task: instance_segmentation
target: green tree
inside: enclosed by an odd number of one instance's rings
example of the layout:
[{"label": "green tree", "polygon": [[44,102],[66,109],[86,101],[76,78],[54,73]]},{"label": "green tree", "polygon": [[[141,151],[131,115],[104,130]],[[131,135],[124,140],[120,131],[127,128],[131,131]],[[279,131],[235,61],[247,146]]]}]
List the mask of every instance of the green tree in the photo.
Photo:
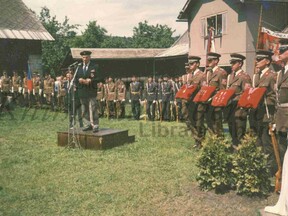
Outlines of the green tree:
[{"label": "green tree", "polygon": [[106,36],[102,44],[101,45],[102,48],[128,48],[132,46],[132,38],[130,37],[111,36]]},{"label": "green tree", "polygon": [[72,39],[76,37],[76,33],[75,31],[79,25],[72,25],[68,24],[69,20],[66,16],[63,23],[57,21],[56,16],[51,16],[50,11],[47,7],[43,7],[40,13],[39,19],[42,23],[48,32],[52,35],[55,40],[53,41],[42,41],[42,58],[43,66],[45,71],[50,71],[52,75],[60,74],[60,68],[63,61],[70,47],[70,43]]},{"label": "green tree", "polygon": [[89,21],[89,23],[87,26],[87,27],[81,36],[74,38],[74,39],[71,45],[75,46],[73,47],[90,48],[100,48],[106,36],[107,30],[99,25],[97,25],[97,21]]},{"label": "green tree", "polygon": [[133,32],[133,42],[132,46],[135,48],[167,48],[171,46],[175,41],[175,38],[172,37],[172,35],[175,31],[170,28],[166,25],[160,25],[158,24],[154,26],[155,25],[148,25],[148,23],[146,20],[143,22],[138,23],[138,27],[134,27]]}]

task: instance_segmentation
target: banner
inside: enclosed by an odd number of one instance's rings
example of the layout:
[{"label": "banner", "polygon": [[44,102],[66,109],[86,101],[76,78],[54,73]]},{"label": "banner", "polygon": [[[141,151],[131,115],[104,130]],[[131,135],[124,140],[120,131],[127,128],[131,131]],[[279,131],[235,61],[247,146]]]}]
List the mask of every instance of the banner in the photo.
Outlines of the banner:
[{"label": "banner", "polygon": [[287,33],[275,32],[268,29],[264,27],[261,28],[261,29],[258,47],[258,49],[263,50],[269,50],[273,52],[274,54],[273,58],[274,62],[278,62],[279,51],[280,41],[280,40],[284,40],[283,39],[288,41],[288,35]]}]

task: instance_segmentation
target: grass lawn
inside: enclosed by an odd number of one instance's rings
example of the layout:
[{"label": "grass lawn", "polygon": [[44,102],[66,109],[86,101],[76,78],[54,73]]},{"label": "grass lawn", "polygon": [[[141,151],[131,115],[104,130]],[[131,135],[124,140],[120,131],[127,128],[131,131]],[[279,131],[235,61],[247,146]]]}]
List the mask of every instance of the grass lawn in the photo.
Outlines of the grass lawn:
[{"label": "grass lawn", "polygon": [[126,215],[245,215],[257,215],[257,209],[276,203],[278,196],[272,193],[268,198],[250,198],[238,196],[233,191],[222,195],[217,195],[213,192],[204,192],[199,189],[196,181],[197,169],[195,165],[199,151],[192,148],[193,142],[190,133],[186,131],[184,123],[168,122],[151,122],[123,120],[114,120],[100,119],[100,126],[105,127],[123,129],[129,129],[129,135],[136,135],[136,142],[107,150],[99,151],[70,149],[57,146],[57,131],[68,130],[68,119],[66,114],[41,110],[16,108],[13,112],[13,119],[6,112],[0,116],[0,215]]}]

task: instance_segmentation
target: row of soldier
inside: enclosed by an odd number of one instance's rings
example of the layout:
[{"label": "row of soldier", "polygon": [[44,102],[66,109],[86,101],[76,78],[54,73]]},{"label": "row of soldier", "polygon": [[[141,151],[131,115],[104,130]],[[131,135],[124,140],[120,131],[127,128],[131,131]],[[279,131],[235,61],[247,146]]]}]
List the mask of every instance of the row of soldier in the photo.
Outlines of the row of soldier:
[{"label": "row of soldier", "polygon": [[[199,69],[200,61],[200,57],[196,56],[190,56],[186,67],[187,71],[186,79],[189,80],[187,85],[192,85],[197,87],[197,89],[186,102],[188,109],[188,125],[192,132],[196,145],[200,147],[205,135],[207,126],[208,131],[220,137],[224,137],[223,130],[223,122],[227,121],[230,135],[231,135],[233,146],[237,147],[245,135],[248,120],[251,131],[257,136],[257,145],[262,147],[263,152],[268,155],[268,165],[273,176],[278,169],[276,161],[277,154],[274,150],[271,140],[271,134],[276,128],[280,154],[279,156],[283,162],[284,153],[287,147],[287,139],[288,123],[287,118],[288,110],[288,73],[286,73],[288,69],[288,46],[283,46],[280,50],[280,58],[283,69],[277,73],[270,68],[272,61],[273,52],[260,50],[256,52],[255,67],[256,69],[252,77],[242,69],[246,57],[237,53],[231,54],[231,73],[229,74],[223,69],[218,66],[221,56],[219,53],[208,53],[207,58],[207,67],[205,73]],[[255,108],[239,106],[239,100],[246,89],[262,88],[266,91],[262,98],[254,98],[256,102],[259,99],[259,105]],[[213,98],[219,91],[226,89],[233,89],[234,96],[225,107],[212,105]],[[203,86],[213,86],[216,90],[206,102],[199,103],[195,102],[195,96]]]}]

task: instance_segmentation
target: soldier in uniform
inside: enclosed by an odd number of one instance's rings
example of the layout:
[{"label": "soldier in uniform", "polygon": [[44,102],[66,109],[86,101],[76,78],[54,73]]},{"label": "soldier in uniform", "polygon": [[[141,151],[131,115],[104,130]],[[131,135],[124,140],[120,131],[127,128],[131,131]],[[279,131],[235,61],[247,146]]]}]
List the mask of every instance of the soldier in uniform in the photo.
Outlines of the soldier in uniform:
[{"label": "soldier in uniform", "polygon": [[2,94],[0,106],[0,113],[1,113],[4,107],[9,111],[10,111],[10,108],[8,104],[7,105],[8,101],[8,98],[10,91],[12,87],[12,85],[10,77],[9,78],[6,71],[3,71],[3,76],[1,78],[1,92]]},{"label": "soldier in uniform", "polygon": [[95,133],[99,131],[99,119],[97,109],[97,83],[98,75],[96,72],[96,66],[90,61],[91,57],[91,51],[81,51],[80,54],[82,58],[82,63],[78,67],[78,71],[76,75],[76,85],[81,105],[83,118],[86,120],[87,124],[82,130],[85,131],[91,130]]},{"label": "soldier in uniform", "polygon": [[278,139],[280,155],[281,160],[283,161],[285,152],[286,152],[287,147],[287,143],[288,121],[288,71],[288,45],[284,45],[280,47],[279,54],[279,58],[281,61],[283,66],[282,70],[279,71],[277,77],[276,89],[277,97],[277,111],[275,117],[276,126],[276,130],[278,135]]},{"label": "soldier in uniform", "polygon": [[106,98],[107,112],[109,117],[115,117],[116,115],[116,100],[117,96],[116,91],[117,91],[116,86],[114,82],[112,77],[110,76],[109,76],[107,85],[106,86],[106,93],[105,91]]},{"label": "soldier in uniform", "polygon": [[[223,69],[218,66],[218,65],[221,55],[217,53],[211,52],[207,54],[208,67],[212,70],[208,70],[206,76],[206,82],[208,86],[214,86],[216,87],[216,91],[223,89],[225,89],[227,84],[227,72]],[[207,111],[206,120],[209,132],[218,136],[219,137],[223,137],[223,133],[222,114],[222,108],[220,107],[214,107],[210,105],[212,104],[208,104],[207,107]]]},{"label": "soldier in uniform", "polygon": [[18,103],[19,105],[19,99],[21,91],[21,87],[22,83],[21,77],[18,75],[17,71],[15,71],[13,72],[12,81],[12,91],[11,91],[13,95],[13,102],[14,100],[16,104]]},{"label": "soldier in uniform", "polygon": [[49,106],[50,105],[51,110],[54,111],[54,99],[53,101],[54,93],[54,79],[50,77],[52,76],[50,74],[46,74],[44,81],[44,88],[43,95],[45,99],[46,97],[46,102]]},{"label": "soldier in uniform", "polygon": [[234,53],[230,55],[231,57],[230,63],[231,65],[232,73],[228,75],[227,82],[227,89],[235,89],[235,96],[232,101],[224,110],[228,113],[227,118],[228,116],[228,122],[229,132],[232,138],[233,145],[238,146],[241,140],[244,136],[246,132],[246,128],[247,120],[248,110],[243,108],[237,107],[238,102],[241,94],[243,93],[245,89],[251,87],[252,82],[250,76],[242,70],[243,63],[246,58],[242,54]]},{"label": "soldier in uniform", "polygon": [[162,111],[162,92],[160,91],[162,82],[163,82],[163,80],[161,76],[159,76],[157,80],[157,111],[156,109],[157,115],[157,120],[162,119],[161,115]]},{"label": "soldier in uniform", "polygon": [[256,109],[254,113],[256,121],[257,145],[261,146],[264,153],[268,155],[268,165],[270,169],[272,175],[274,175],[277,169],[274,156],[274,152],[269,133],[269,124],[274,122],[275,107],[276,103],[276,98],[275,85],[276,81],[275,72],[270,69],[269,67],[272,61],[272,57],[273,53],[269,51],[265,51],[261,50],[256,52],[256,68],[258,69],[258,73],[253,75],[253,87],[265,87],[266,91],[263,99],[260,103]]},{"label": "soldier in uniform", "polygon": [[40,89],[41,83],[41,81],[40,74],[36,74],[35,78],[34,76],[33,79],[33,93],[36,105],[36,107],[41,107],[41,103],[40,98],[42,91],[42,89]]},{"label": "soldier in uniform", "polygon": [[126,87],[124,82],[119,78],[116,83],[117,95],[116,110],[118,117],[123,118],[125,117],[125,107],[126,91]]},{"label": "soldier in uniform", "polygon": [[[145,84],[144,91],[144,97],[146,105],[146,113],[150,121],[154,121],[155,119],[155,114],[157,99],[158,86],[156,82],[153,81],[153,77],[149,75],[147,83]],[[152,111],[151,109],[152,107]]]},{"label": "soldier in uniform", "polygon": [[191,96],[188,102],[187,101],[188,109],[188,116],[191,130],[195,143],[194,147],[196,147],[200,148],[202,144],[202,142],[205,136],[205,128],[204,124],[205,110],[205,106],[201,103],[195,103],[194,104],[193,99],[197,92],[199,91],[205,80],[205,76],[204,72],[199,69],[200,63],[201,58],[198,56],[190,56],[188,59],[189,69],[188,84],[186,85],[190,85],[197,86],[197,88],[193,94]]},{"label": "soldier in uniform", "polygon": [[98,82],[100,83],[97,83],[97,99],[98,109],[98,113],[99,117],[103,116],[104,115],[105,105],[105,88],[103,83],[102,82]]},{"label": "soldier in uniform", "polygon": [[161,117],[162,115],[162,120],[169,121],[171,116],[170,108],[170,104],[171,100],[173,103],[173,84],[172,82],[168,80],[168,75],[164,75],[163,78],[163,82],[161,83],[160,90],[162,98],[162,110]]},{"label": "soldier in uniform", "polygon": [[28,90],[27,79],[27,73],[28,72],[24,71],[24,76],[22,84],[23,88],[22,87],[23,101],[23,106],[28,107],[31,105],[31,93],[29,89]]},{"label": "soldier in uniform", "polygon": [[[72,67],[71,69],[70,67],[66,75],[66,77],[67,81],[65,87],[66,91],[66,95],[67,107],[69,115],[69,128],[72,130],[76,123],[75,121],[76,119],[76,115],[77,115],[79,123],[80,128],[83,128],[83,121],[81,109],[81,105],[78,93],[78,89],[71,83],[74,75]],[[74,96],[74,100],[73,99]],[[74,126],[73,124],[74,122]]]},{"label": "soldier in uniform", "polygon": [[142,93],[142,87],[140,82],[136,80],[138,79],[137,78],[134,74],[134,76],[132,76],[132,82],[130,83],[130,87],[129,91],[130,95],[130,99],[129,102],[131,102],[131,105],[133,117],[135,120],[139,120],[140,119],[140,115],[141,111],[140,108],[140,104]]}]

